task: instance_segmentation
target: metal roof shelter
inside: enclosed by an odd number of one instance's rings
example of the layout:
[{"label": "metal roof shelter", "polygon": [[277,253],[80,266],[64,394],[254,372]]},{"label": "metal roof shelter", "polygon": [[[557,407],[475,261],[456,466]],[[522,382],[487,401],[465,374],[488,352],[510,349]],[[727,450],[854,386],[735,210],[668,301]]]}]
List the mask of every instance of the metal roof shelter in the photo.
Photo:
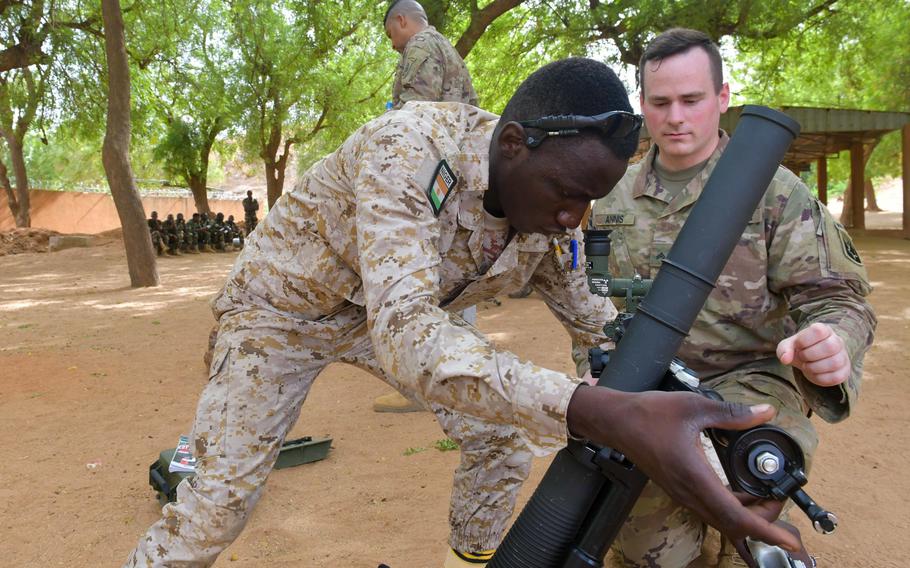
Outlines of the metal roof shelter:
[{"label": "metal roof shelter", "polygon": [[[843,151],[849,151],[851,155],[851,192],[853,229],[865,229],[864,200],[865,161],[864,152],[867,146],[874,144],[884,135],[895,130],[902,130],[903,229],[903,237],[910,239],[910,112],[894,112],[786,106],[779,109],[799,122],[801,126],[801,134],[794,142],[784,159],[784,165],[796,172],[808,169],[813,162],[817,163],[818,194],[821,201],[827,204],[827,158]],[[721,116],[720,127],[730,133],[734,131],[743,107],[731,107]],[[648,135],[643,129],[643,138]]]},{"label": "metal roof shelter", "polygon": [[[812,162],[817,162],[818,195],[821,201],[827,204],[827,158],[842,151],[849,151],[851,155],[850,189],[852,194],[852,217],[854,229],[865,229],[864,198],[865,163],[864,154],[865,146],[875,144],[883,135],[896,130],[902,130],[903,224],[903,237],[910,238],[910,160],[910,113],[790,106],[779,109],[801,124],[801,134],[794,142],[784,159],[784,165],[797,172],[808,169]],[[743,106],[730,108],[721,118],[721,127],[730,132],[734,130]]]}]

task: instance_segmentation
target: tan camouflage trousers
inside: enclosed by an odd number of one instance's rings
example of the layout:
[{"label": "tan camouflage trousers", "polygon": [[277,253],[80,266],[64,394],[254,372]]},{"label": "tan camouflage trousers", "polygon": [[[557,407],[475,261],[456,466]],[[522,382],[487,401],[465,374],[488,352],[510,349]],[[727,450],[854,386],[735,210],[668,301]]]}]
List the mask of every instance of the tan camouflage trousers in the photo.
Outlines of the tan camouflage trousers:
[{"label": "tan camouflage trousers", "polygon": [[[705,523],[690,510],[677,505],[655,484],[648,483],[619,534],[613,549],[621,559],[617,565],[638,568],[684,568],[701,555],[706,529]],[[784,379],[751,368],[732,372],[702,382],[702,386],[714,389],[727,401],[751,404],[769,403],[776,407],[778,414],[771,423],[784,429],[794,437],[806,455],[807,471],[818,442],[816,430],[807,416],[808,408],[794,387]]]},{"label": "tan camouflage trousers", "polygon": [[[222,315],[210,370],[210,379],[198,403],[192,437],[197,458],[197,476],[178,485],[176,502],[165,505],[161,518],[140,539],[125,566],[208,566],[240,534],[258,499],[287,433],[294,426],[314,379],[325,366],[334,361],[350,363],[375,374],[406,395],[421,400],[413,389],[384,374],[375,361],[362,307],[352,306],[335,316],[317,321],[302,321],[262,311],[247,311]],[[449,545],[464,552],[497,548],[515,504],[518,489],[529,474],[532,455],[512,427],[469,417],[436,404],[429,404],[447,435],[461,445],[461,462],[455,474],[450,509],[451,532]],[[452,321],[462,322],[455,314]]]}]

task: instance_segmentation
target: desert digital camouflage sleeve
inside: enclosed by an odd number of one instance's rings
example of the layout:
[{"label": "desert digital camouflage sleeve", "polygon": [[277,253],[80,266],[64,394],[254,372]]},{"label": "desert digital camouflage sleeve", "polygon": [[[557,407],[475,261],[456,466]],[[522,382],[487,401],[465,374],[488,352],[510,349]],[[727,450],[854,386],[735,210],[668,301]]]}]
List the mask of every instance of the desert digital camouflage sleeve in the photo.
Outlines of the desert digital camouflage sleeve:
[{"label": "desert digital camouflage sleeve", "polygon": [[579,377],[590,369],[588,357],[589,348],[602,346],[606,340],[603,329],[607,322],[613,320],[618,312],[609,299],[590,293],[584,268],[583,236],[581,230],[575,230],[560,238],[559,242],[562,249],[568,252],[570,239],[575,239],[578,244],[578,264],[576,270],[567,270],[560,268],[554,260],[554,254],[551,250],[537,267],[531,280],[532,285],[544,299],[549,309],[572,337],[572,355]]},{"label": "desert digital camouflage sleeve", "polygon": [[383,369],[405,384],[411,384],[429,400],[498,422],[514,424],[535,454],[542,455],[565,446],[567,434],[565,416],[568,403],[577,385],[566,375],[520,361],[513,354],[497,350],[473,328],[454,325],[439,304],[439,226],[423,187],[415,178],[416,169],[426,155],[438,159],[430,142],[435,126],[415,119],[407,123],[399,122],[380,128],[360,146],[355,182],[357,236],[368,323],[377,358]]},{"label": "desert digital camouflage sleeve", "polygon": [[836,222],[824,206],[813,197],[799,179],[788,172],[787,180],[776,177],[776,226],[771,227],[774,236],[769,240],[768,285],[773,292],[784,294],[790,307],[790,314],[800,330],[816,322],[828,324],[844,340],[852,365],[851,376],[845,383],[836,387],[819,387],[809,382],[795,369],[798,387],[814,411],[827,421],[836,422],[846,418],[856,401],[860,389],[864,354],[871,345],[877,321],[871,306],[865,298],[871,291],[864,265],[845,229]]}]

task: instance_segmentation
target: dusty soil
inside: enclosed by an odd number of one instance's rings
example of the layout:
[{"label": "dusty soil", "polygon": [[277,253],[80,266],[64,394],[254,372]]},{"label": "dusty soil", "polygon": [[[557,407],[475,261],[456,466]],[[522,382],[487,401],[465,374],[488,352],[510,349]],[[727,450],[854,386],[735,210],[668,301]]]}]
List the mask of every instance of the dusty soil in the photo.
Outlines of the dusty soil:
[{"label": "dusty soil", "polygon": [[[223,281],[234,254],[209,254],[160,260],[161,287],[130,290],[122,247],[111,240],[100,246],[48,254],[27,253],[0,258],[0,442],[5,454],[0,464],[0,565],[23,567],[119,565],[144,529],[157,518],[159,507],[147,483],[149,463],[187,431],[205,377],[201,360],[212,319],[206,302]],[[371,412],[372,398],[387,391],[383,383],[352,367],[333,365],[317,381],[293,435],[331,436],[335,440],[328,460],[274,472],[247,529],[216,566],[375,567],[382,561],[395,568],[439,567],[446,548],[448,491],[458,452],[440,452],[432,444],[444,436],[429,414],[390,415]],[[910,334],[910,240],[866,236],[856,239],[876,288],[872,299],[880,318],[877,341],[868,358],[862,403],[852,418],[840,425],[819,424],[822,443],[808,490],[819,503],[837,513],[842,524],[835,536],[816,536],[801,517],[796,520],[824,567],[903,567],[910,564],[910,520],[908,516],[910,426],[907,409],[910,399],[904,378]],[[502,306],[482,305],[477,324],[499,345],[546,366],[569,371],[568,339],[536,296],[520,300],[502,299]],[[541,458],[523,495],[526,499],[549,462]],[[428,448],[411,455],[407,448]]]}]

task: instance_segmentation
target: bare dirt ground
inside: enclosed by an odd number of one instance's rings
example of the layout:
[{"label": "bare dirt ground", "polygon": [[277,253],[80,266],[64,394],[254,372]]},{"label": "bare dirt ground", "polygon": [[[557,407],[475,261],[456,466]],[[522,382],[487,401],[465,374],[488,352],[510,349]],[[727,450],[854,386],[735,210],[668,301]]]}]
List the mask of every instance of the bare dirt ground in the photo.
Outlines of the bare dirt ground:
[{"label": "bare dirt ground", "polygon": [[[163,284],[155,289],[130,290],[122,247],[109,239],[106,245],[47,254],[29,253],[0,257],[0,445],[5,453],[0,465],[0,565],[20,567],[86,567],[119,565],[142,532],[158,517],[159,507],[147,482],[149,464],[189,428],[195,404],[205,379],[201,358],[212,319],[206,302],[222,283],[235,255],[213,254],[162,259],[158,266]],[[382,561],[395,568],[440,567],[446,549],[448,493],[458,454],[432,448],[444,435],[428,413],[403,415],[373,414],[372,398],[387,391],[383,383],[352,367],[333,364],[317,381],[293,435],[333,436],[333,450],[325,461],[274,472],[247,529],[215,566],[375,567]],[[910,240],[864,235],[856,240],[876,289],[872,299],[880,319],[876,343],[868,357],[862,403],[850,420],[838,425],[818,424],[822,440],[808,490],[819,503],[838,514],[842,526],[833,536],[816,536],[801,517],[796,518],[821,566],[850,568],[910,566],[910,521],[908,517],[910,425],[910,394],[904,382],[910,334]],[[533,297],[480,307],[477,324],[499,345],[545,366],[569,371],[568,339],[537,297]],[[549,460],[540,459],[524,492],[524,500],[536,485]],[[427,448],[412,454],[407,448]]]}]

